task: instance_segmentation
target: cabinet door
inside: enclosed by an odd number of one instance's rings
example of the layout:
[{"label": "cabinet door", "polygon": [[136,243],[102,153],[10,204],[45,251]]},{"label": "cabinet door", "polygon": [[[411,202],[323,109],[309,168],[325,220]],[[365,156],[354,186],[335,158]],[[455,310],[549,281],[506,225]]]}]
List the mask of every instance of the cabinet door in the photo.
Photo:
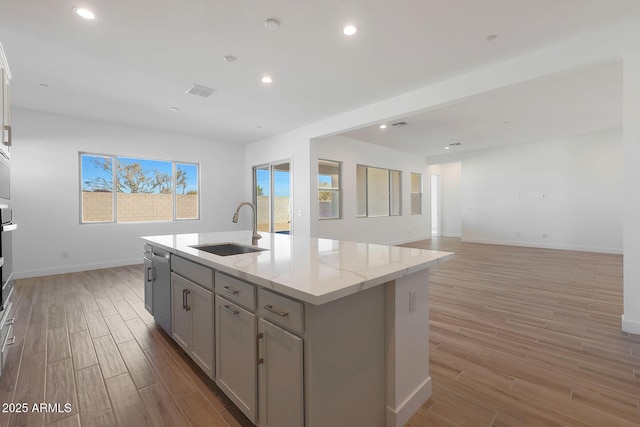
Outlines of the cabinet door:
[{"label": "cabinet door", "polygon": [[153,270],[152,261],[145,257],[144,260],[144,305],[146,310],[153,316]]},{"label": "cabinet door", "polygon": [[302,339],[261,318],[258,323],[260,350],[259,355],[263,359],[259,367],[259,427],[304,427],[304,397],[303,362],[303,343]]},{"label": "cabinet door", "polygon": [[204,371],[210,378],[214,379],[214,346],[213,317],[213,297],[211,292],[197,285],[192,285],[191,292],[187,298],[187,303],[191,308],[192,335],[190,356]]},{"label": "cabinet door", "polygon": [[[171,276],[170,261],[168,255],[157,255],[154,253],[152,257],[153,263],[153,300],[154,318],[157,324],[163,328],[169,335],[172,335],[172,325],[171,306],[172,296],[170,280]],[[178,302],[182,307],[182,298]]]},{"label": "cabinet door", "polygon": [[191,322],[191,315],[190,308],[187,304],[187,300],[191,291],[189,282],[181,277],[172,273],[171,278],[172,304],[172,317],[173,321],[172,336],[175,341],[188,353],[190,352],[192,339]]},{"label": "cabinet door", "polygon": [[256,368],[256,322],[255,315],[245,310],[221,297],[216,295],[215,300],[216,318],[215,322],[216,332],[216,383],[250,420],[255,424],[256,416],[257,373]]}]

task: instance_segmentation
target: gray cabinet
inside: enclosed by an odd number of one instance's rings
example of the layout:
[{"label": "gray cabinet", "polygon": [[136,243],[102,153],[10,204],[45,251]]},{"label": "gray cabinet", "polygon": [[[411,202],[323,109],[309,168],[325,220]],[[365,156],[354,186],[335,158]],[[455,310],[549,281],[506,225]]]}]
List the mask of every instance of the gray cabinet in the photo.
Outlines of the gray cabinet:
[{"label": "gray cabinet", "polygon": [[214,378],[213,322],[213,297],[211,291],[175,273],[171,273],[172,315],[172,337],[210,378]]},{"label": "gray cabinet", "polygon": [[257,397],[256,344],[257,332],[256,315],[216,294],[215,301],[216,321],[215,319],[216,335],[216,383],[249,419],[254,423],[256,422],[257,408]]},{"label": "gray cabinet", "polygon": [[153,316],[153,274],[152,251],[152,247],[148,245],[145,245],[143,250],[144,254],[144,305],[146,310]]},{"label": "gray cabinet", "polygon": [[288,332],[261,317],[258,322],[259,352],[258,378],[259,384],[259,414],[258,418],[260,427],[274,427],[285,426],[289,427],[304,426],[304,406],[303,339]]}]

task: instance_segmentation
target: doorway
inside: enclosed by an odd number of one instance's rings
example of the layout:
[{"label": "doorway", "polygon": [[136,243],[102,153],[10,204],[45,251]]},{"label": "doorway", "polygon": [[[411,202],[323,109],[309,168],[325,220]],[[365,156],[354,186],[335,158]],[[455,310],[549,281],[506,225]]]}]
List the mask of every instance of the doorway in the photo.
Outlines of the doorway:
[{"label": "doorway", "polygon": [[431,211],[431,232],[432,236],[440,236],[440,213],[439,198],[440,176],[437,174],[430,174]]},{"label": "doorway", "polygon": [[257,213],[257,227],[258,231],[274,233],[291,234],[291,210],[292,206],[291,193],[291,174],[289,161],[283,161],[254,167],[253,179],[254,187],[253,185],[254,202]]}]

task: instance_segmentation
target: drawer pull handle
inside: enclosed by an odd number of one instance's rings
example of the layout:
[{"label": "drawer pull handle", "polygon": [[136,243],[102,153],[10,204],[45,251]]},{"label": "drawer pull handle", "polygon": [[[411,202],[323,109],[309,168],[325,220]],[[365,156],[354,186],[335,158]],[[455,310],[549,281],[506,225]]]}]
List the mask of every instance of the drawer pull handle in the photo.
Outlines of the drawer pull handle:
[{"label": "drawer pull handle", "polygon": [[273,313],[281,317],[285,317],[289,315],[289,313],[285,311],[279,311],[275,309],[274,309],[272,305],[265,305],[264,308],[268,311]]},{"label": "drawer pull handle", "polygon": [[188,295],[192,292],[188,289],[183,289],[183,309],[186,311],[190,311],[191,309],[191,308],[188,304]]},{"label": "drawer pull handle", "polygon": [[226,305],[223,305],[222,308],[227,311],[234,315],[234,316],[239,314],[239,311],[231,309],[230,306]]},{"label": "drawer pull handle", "polygon": [[13,337],[12,337],[6,340],[6,345],[10,345],[14,344],[15,340],[15,336]]},{"label": "drawer pull handle", "polygon": [[6,323],[6,325],[10,325],[14,323],[15,319],[15,317],[8,319]]},{"label": "drawer pull handle", "polygon": [[256,339],[256,361],[257,365],[262,365],[260,364],[264,363],[264,359],[260,357],[260,340],[264,337],[264,333],[258,333]]},{"label": "drawer pull handle", "polygon": [[229,288],[229,286],[222,286],[222,290],[231,294],[235,295],[239,294],[239,291],[235,290]]}]

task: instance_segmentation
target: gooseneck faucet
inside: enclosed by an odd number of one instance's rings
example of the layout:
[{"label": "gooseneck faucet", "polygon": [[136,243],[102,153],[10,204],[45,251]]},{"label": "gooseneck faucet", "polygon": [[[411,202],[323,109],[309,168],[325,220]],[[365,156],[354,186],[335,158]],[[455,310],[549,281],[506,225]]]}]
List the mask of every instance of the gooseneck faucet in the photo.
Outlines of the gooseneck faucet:
[{"label": "gooseneck faucet", "polygon": [[238,215],[240,210],[242,206],[246,205],[250,206],[253,212],[253,228],[252,241],[252,245],[256,245],[258,240],[263,237],[257,233],[257,215],[255,206],[249,202],[242,202],[237,207],[232,219],[233,224],[238,222]]}]

